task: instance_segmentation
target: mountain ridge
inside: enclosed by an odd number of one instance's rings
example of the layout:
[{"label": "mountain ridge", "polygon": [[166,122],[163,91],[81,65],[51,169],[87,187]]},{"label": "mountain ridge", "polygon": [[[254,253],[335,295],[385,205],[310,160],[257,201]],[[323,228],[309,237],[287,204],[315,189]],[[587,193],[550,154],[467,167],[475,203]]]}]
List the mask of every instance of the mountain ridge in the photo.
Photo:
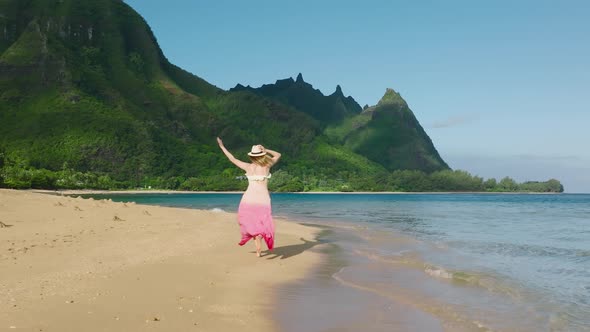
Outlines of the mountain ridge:
[{"label": "mountain ridge", "polygon": [[263,96],[268,97],[293,107],[312,116],[324,124],[329,122],[340,121],[347,116],[353,114],[358,114],[362,110],[360,106],[351,96],[345,97],[339,85],[337,85],[335,92],[330,95],[326,96],[318,89],[316,89],[309,83],[304,81],[303,76],[300,72],[294,81],[292,77],[284,79],[279,79],[273,84],[265,84],[258,88],[238,84],[228,91],[241,91],[246,90]]},{"label": "mountain ridge", "polygon": [[[387,88],[383,96],[375,105],[364,109],[351,96],[345,97],[339,84],[335,92],[326,96],[304,80],[300,72],[294,81],[292,77],[277,80],[274,84],[265,84],[258,88],[246,87],[240,84],[229,91],[249,91],[264,96],[293,107],[312,116],[320,122],[324,133],[334,141],[371,160],[383,166],[390,171],[401,169],[416,169],[432,172],[449,168],[439,154],[431,140],[401,95],[391,88]],[[315,107],[309,107],[309,100],[314,100]]]}]

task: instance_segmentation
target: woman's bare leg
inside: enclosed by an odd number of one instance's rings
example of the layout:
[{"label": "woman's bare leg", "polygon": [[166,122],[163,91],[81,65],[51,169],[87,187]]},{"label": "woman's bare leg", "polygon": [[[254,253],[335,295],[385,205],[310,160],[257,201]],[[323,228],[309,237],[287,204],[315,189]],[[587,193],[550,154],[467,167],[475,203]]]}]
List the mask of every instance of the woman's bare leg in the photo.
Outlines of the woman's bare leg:
[{"label": "woman's bare leg", "polygon": [[259,235],[255,237],[256,253],[256,254],[259,258],[261,255],[261,235]]}]

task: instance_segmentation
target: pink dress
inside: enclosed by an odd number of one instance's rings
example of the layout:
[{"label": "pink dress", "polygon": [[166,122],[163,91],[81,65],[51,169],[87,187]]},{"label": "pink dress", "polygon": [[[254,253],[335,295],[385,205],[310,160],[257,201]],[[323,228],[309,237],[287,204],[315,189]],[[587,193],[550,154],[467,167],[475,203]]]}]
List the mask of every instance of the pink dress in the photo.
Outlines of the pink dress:
[{"label": "pink dress", "polygon": [[267,179],[271,176],[270,174],[265,176],[261,175],[247,175],[249,182],[248,187],[243,196],[238,209],[238,222],[240,227],[241,237],[239,245],[243,245],[256,236],[261,235],[270,251],[274,248],[274,240],[275,226],[272,217],[272,213],[270,197],[267,187]]}]

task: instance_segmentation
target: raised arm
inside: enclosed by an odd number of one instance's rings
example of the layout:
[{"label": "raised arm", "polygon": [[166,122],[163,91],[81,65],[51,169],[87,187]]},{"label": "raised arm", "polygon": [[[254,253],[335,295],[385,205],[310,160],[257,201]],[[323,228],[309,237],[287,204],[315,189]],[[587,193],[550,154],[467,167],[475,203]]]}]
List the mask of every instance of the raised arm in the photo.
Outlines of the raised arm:
[{"label": "raised arm", "polygon": [[265,148],[263,148],[270,156],[271,154],[271,158],[273,162],[273,165],[276,164],[281,157],[281,153]]},{"label": "raised arm", "polygon": [[239,160],[232,155],[225,147],[222,141],[218,136],[217,139],[218,144],[222,151],[225,155],[233,164],[242,169],[247,172],[247,169],[250,164]]}]

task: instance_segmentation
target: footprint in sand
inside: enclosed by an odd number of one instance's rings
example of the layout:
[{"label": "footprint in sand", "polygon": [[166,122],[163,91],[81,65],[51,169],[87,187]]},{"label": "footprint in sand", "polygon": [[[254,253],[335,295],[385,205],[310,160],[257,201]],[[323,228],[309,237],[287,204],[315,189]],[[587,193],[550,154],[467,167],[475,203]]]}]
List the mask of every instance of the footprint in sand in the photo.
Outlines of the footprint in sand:
[{"label": "footprint in sand", "polygon": [[13,225],[2,223],[4,222],[0,222],[0,228],[5,228],[12,227]]}]

